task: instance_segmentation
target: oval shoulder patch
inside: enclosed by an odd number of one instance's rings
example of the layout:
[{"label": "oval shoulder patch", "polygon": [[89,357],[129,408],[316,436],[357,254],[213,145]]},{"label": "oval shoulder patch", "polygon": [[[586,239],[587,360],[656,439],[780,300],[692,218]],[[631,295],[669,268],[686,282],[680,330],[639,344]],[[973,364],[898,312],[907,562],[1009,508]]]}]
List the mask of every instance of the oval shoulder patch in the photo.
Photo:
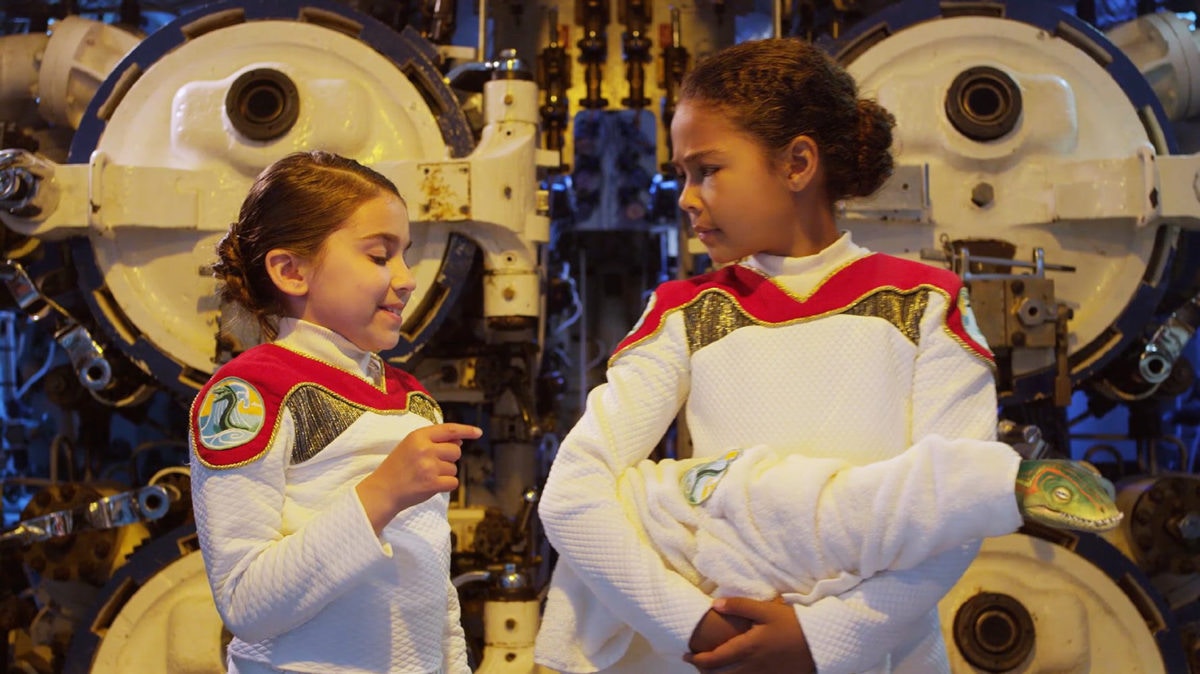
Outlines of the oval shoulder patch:
[{"label": "oval shoulder patch", "polygon": [[249,383],[237,377],[227,377],[212,385],[200,405],[197,414],[198,439],[205,448],[216,451],[227,450],[241,446],[253,440],[263,428],[265,420],[265,407],[262,395]]}]

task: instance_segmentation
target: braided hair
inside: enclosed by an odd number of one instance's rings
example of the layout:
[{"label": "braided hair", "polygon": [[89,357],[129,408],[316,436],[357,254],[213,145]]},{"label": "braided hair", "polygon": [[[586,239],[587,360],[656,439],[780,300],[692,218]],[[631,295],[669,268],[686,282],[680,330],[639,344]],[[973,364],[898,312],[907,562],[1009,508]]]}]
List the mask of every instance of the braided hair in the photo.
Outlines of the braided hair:
[{"label": "braided hair", "polygon": [[402,198],[396,186],[386,177],[354,160],[324,151],[294,152],[271,164],[259,174],[242,204],[238,218],[217,245],[217,262],[212,266],[221,300],[238,304],[253,316],[267,340],[277,336],[277,319],[284,314],[282,297],[268,274],[265,261],[269,250],[284,249],[301,256],[315,259],[326,239],[364,203],[385,194]]}]

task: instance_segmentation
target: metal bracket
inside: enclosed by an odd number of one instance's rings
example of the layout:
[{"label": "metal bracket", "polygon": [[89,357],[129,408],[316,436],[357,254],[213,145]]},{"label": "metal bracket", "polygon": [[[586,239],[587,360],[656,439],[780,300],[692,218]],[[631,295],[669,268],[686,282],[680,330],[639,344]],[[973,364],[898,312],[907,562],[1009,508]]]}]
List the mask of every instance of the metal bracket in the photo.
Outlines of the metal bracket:
[{"label": "metal bracket", "polygon": [[81,383],[90,391],[102,391],[112,383],[112,366],[104,356],[104,348],[65,309],[43,294],[19,262],[9,259],[0,262],[0,278],[7,286],[20,307],[35,321],[51,320],[54,327],[54,338],[66,351]]},{"label": "metal bracket", "polygon": [[172,502],[181,498],[178,490],[171,486],[158,484],[104,497],[76,509],[56,511],[20,522],[12,529],[0,534],[0,546],[7,544],[27,545],[57,537],[69,535],[82,530],[98,530],[115,528],[132,524],[157,520],[167,513]]}]

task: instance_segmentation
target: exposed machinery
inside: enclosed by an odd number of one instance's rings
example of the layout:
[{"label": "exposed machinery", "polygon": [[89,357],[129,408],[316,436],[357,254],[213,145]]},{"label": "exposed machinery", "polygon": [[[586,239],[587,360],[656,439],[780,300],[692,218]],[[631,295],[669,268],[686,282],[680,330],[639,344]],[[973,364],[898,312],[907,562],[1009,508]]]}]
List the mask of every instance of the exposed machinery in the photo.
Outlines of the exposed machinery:
[{"label": "exposed machinery", "polygon": [[[846,204],[847,226],[870,248],[952,267],[968,282],[980,328],[996,353],[1003,414],[1011,420],[1036,420],[1060,448],[1070,441],[1065,412],[1079,389],[1096,398],[1157,410],[1162,397],[1186,391],[1194,377],[1183,348],[1197,326],[1192,308],[1196,295],[1197,155],[1180,154],[1170,120],[1187,118],[1192,85],[1186,63],[1200,54],[1190,33],[1177,31],[1184,19],[1158,13],[1111,29],[1115,42],[1077,18],[1040,3],[958,3],[899,2],[864,19],[832,45],[864,90],[896,115],[897,172],[871,199]],[[987,542],[977,563],[941,606],[956,671],[1079,671],[1174,672],[1199,667],[1193,618],[1181,613],[1200,599],[1196,576],[1199,548],[1195,530],[1200,484],[1185,450],[1173,475],[1149,461],[1143,486],[1121,482],[1121,500],[1143,504],[1112,540],[1027,531]]]},{"label": "exposed machinery", "polygon": [[[410,27],[397,31],[341,3],[211,4],[127,45],[129,51],[93,70],[67,156],[59,161],[23,147],[0,151],[0,193],[11,238],[30,243],[26,256],[9,251],[2,275],[19,309],[35,321],[34,333],[67,358],[73,385],[114,414],[144,406],[160,394],[183,407],[219,364],[260,340],[247,320],[213,301],[214,283],[207,268],[253,177],[272,160],[298,148],[320,147],[365,161],[400,185],[410,206],[417,290],[399,347],[383,356],[418,373],[453,411],[456,402],[472,409],[487,403],[490,439],[509,482],[461,494],[455,517],[465,560],[481,565],[509,561],[515,526],[487,514],[507,499],[511,514],[520,507],[522,491],[536,484],[536,424],[529,405],[540,331],[544,330],[542,245],[549,239],[549,221],[540,172],[558,166],[558,154],[538,150],[538,89],[526,64],[512,53],[482,65],[485,78],[474,83],[476,125],[443,71],[463,50],[443,52]],[[205,596],[204,578],[191,559],[172,564],[136,594],[114,588],[97,590],[95,605],[103,608],[84,628],[69,654],[56,643],[43,658],[49,667],[98,671],[191,671],[188,653],[144,648],[144,629],[176,629],[215,638],[197,651],[220,666],[220,630],[204,630],[214,611],[191,612],[194,603],[142,596],[153,586]],[[92,38],[77,40],[70,74],[87,64],[96,35],[121,34],[105,24],[68,16],[43,43],[50,54],[65,34],[92,31]],[[429,338],[457,313],[462,341],[445,340],[439,357],[418,363]],[[46,279],[66,273],[69,281],[58,285]],[[15,660],[34,663],[34,655],[16,653]],[[173,462],[187,463],[177,444]],[[195,544],[179,543],[175,548],[190,553]],[[77,622],[80,609],[59,621]],[[148,603],[144,617],[132,608]]]},{"label": "exposed machinery", "polygon": [[[955,672],[1123,671],[1200,673],[1200,490],[1191,443],[1168,430],[1196,431],[1190,341],[1200,323],[1200,154],[1200,139],[1188,125],[1200,110],[1200,51],[1188,21],[1159,3],[869,1],[668,3],[607,0],[477,3],[360,3],[314,0],[223,0],[214,4],[179,3],[161,19],[129,9],[57,16],[35,1],[0,14],[0,21],[27,27],[0,37],[0,275],[13,301],[0,315],[0,364],[6,521],[0,528],[0,624],[11,636],[0,652],[14,672],[220,671],[225,634],[208,596],[190,512],[183,408],[217,365],[260,340],[250,323],[214,299],[208,264],[254,175],[293,148],[321,147],[360,159],[394,179],[409,202],[418,290],[399,347],[383,356],[418,375],[452,418],[484,426],[485,438],[467,451],[451,516],[456,536],[455,575],[478,671],[531,673],[539,600],[553,556],[536,530],[537,490],[555,448],[655,283],[704,268],[702,252],[679,226],[667,133],[678,82],[693,60],[733,41],[774,34],[818,40],[897,117],[896,174],[877,195],[844,204],[843,222],[865,246],[954,269],[969,283],[980,328],[998,355],[1004,437],[1028,452],[1084,455],[1117,481],[1126,524],[1110,536],[1064,536],[1034,529],[987,542],[979,560],[941,606]],[[58,514],[134,495],[159,498],[91,530],[42,538]],[[1085,438],[1077,421],[1125,409],[1129,432]],[[687,452],[686,428],[663,440],[664,454]],[[1134,442],[1132,458],[1115,445]]]}]

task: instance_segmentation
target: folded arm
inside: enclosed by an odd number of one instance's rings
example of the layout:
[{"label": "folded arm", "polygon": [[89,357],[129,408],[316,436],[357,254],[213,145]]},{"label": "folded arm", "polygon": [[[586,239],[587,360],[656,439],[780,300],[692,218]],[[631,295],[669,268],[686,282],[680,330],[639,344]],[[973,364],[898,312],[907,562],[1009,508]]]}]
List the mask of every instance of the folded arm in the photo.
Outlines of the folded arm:
[{"label": "folded arm", "polygon": [[649,455],[674,419],[688,391],[686,344],[678,333],[681,324],[677,316],[666,319],[663,332],[623,353],[608,371],[608,382],[592,391],[583,417],[563,441],[556,456],[539,505],[539,515],[549,541],[578,574],[581,581],[613,613],[650,641],[657,651],[684,653],[692,631],[712,603],[709,597],[669,568],[628,518],[618,496],[617,481],[620,472]]},{"label": "folded arm", "polygon": [[[906,570],[882,572],[841,596],[825,598],[810,606],[796,606],[796,612],[811,646],[818,670],[825,674],[860,671],[878,663],[877,654],[893,652],[912,638],[912,632],[956,583],[974,559],[979,547],[978,541],[946,552]],[[964,344],[960,333],[946,326],[974,322],[969,309],[954,296],[938,307],[932,301],[921,325],[921,336],[912,385],[912,436],[914,443],[930,441],[932,437],[953,438],[962,451],[973,457],[973,447],[982,450],[996,447],[997,401],[991,361]],[[977,498],[1015,500],[1014,494],[982,490]]]},{"label": "folded arm", "polygon": [[[685,566],[693,561],[698,574],[717,586],[714,596],[746,596],[765,600],[782,594],[791,602],[811,603],[883,571],[909,569],[934,556],[988,536],[1003,535],[1017,530],[1022,522],[1013,492],[1019,456],[1001,443],[981,443],[930,436],[899,456],[861,467],[833,458],[814,458],[796,454],[782,456],[763,446],[751,448],[733,460],[692,522],[681,521],[669,532],[651,512],[642,518],[664,557]],[[677,501],[686,499],[679,485],[651,485],[647,487],[675,493]],[[695,551],[685,550],[688,530],[696,531]],[[663,497],[647,501],[655,510],[664,511]]]}]

